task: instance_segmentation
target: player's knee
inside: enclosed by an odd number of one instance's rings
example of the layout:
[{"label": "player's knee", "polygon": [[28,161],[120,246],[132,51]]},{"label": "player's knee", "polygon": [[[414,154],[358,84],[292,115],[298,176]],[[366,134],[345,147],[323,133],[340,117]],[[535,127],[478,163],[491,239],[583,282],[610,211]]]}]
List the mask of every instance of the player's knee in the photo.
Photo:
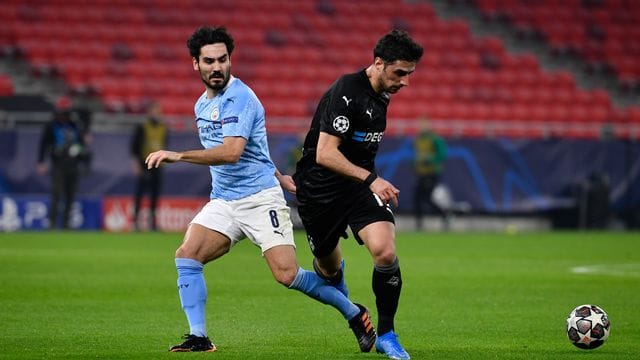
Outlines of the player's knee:
[{"label": "player's knee", "polygon": [[203,256],[202,252],[197,250],[192,247],[186,246],[183,244],[176,250],[175,255],[176,258],[186,258],[195,259],[203,263],[205,262],[206,258],[207,257]]},{"label": "player's knee", "polygon": [[176,251],[175,253],[175,257],[178,258],[193,258],[194,254],[185,247],[184,246],[180,246]]},{"label": "player's knee", "polygon": [[285,269],[274,273],[274,277],[276,281],[286,287],[289,287],[293,282],[297,274],[297,269]]},{"label": "player's knee", "polygon": [[375,254],[374,259],[374,263],[378,265],[387,266],[393,264],[396,260],[397,256],[396,255],[395,249],[385,249]]}]

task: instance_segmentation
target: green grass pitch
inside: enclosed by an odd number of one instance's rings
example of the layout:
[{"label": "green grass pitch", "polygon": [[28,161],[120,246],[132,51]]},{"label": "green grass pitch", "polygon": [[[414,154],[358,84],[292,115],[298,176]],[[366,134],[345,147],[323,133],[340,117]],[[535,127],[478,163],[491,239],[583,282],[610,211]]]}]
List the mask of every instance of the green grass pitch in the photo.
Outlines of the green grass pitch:
[{"label": "green grass pitch", "polygon": [[[335,310],[279,285],[273,279],[257,249],[246,240],[222,258],[204,267],[209,294],[207,317],[209,333],[219,350],[214,353],[175,354],[166,352],[188,328],[178,300],[173,254],[183,235],[155,233],[119,234],[84,232],[30,232],[0,235],[0,359],[364,359],[385,359],[381,354],[361,354],[346,322]],[[635,359],[640,355],[640,237],[638,233],[563,232],[506,234],[492,233],[399,233],[397,242],[404,284],[396,325],[402,343],[414,359]],[[575,305],[595,303],[607,311],[612,323],[611,337],[602,347],[589,351],[577,349],[565,337],[565,318]],[[353,300],[367,305],[376,319],[374,300],[370,289],[371,261],[367,252],[349,239],[342,242],[347,261],[346,274]],[[301,266],[310,269],[310,254],[302,233],[295,234]]]}]

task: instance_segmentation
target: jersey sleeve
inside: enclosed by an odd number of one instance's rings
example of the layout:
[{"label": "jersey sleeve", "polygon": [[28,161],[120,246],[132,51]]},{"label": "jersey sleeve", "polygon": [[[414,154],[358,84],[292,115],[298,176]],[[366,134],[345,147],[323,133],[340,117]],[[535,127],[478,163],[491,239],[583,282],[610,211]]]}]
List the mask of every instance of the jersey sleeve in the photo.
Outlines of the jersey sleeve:
[{"label": "jersey sleeve", "polygon": [[320,131],[325,132],[338,137],[344,140],[350,136],[353,132],[354,117],[356,104],[356,95],[352,92],[344,77],[339,79],[329,93],[326,99],[326,110],[323,115],[320,122]]},{"label": "jersey sleeve", "polygon": [[237,92],[226,99],[222,108],[220,119],[222,128],[223,137],[232,136],[239,136],[248,140],[254,125],[254,120],[259,110],[259,103],[255,101],[247,90],[242,92]]}]

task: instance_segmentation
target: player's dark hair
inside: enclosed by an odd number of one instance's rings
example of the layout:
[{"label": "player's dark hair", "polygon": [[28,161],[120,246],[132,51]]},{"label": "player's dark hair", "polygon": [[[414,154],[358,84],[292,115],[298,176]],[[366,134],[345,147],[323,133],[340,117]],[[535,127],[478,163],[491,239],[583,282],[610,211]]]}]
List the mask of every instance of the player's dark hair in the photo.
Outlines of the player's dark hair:
[{"label": "player's dark hair", "polygon": [[373,52],[374,58],[379,57],[386,63],[391,63],[400,60],[411,62],[418,62],[421,58],[423,54],[423,48],[418,44],[404,31],[398,30],[396,29],[391,31],[380,38],[375,47]]},{"label": "player's dark hair", "polygon": [[187,41],[187,45],[190,54],[194,59],[199,59],[201,48],[206,45],[218,43],[224,43],[226,46],[229,57],[230,57],[234,49],[234,41],[230,34],[227,31],[225,27],[221,26],[222,27],[200,27],[191,35]]}]

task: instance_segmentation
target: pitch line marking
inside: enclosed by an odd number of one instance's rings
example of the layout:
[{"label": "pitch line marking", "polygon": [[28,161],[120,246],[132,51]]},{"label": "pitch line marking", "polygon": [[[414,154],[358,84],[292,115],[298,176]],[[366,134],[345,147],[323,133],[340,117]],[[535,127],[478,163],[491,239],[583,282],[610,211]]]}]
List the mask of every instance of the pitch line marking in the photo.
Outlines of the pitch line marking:
[{"label": "pitch line marking", "polygon": [[640,277],[640,264],[636,263],[631,263],[629,264],[599,264],[579,266],[571,268],[571,272],[576,274],[595,275],[609,275],[613,276],[636,277]]}]

